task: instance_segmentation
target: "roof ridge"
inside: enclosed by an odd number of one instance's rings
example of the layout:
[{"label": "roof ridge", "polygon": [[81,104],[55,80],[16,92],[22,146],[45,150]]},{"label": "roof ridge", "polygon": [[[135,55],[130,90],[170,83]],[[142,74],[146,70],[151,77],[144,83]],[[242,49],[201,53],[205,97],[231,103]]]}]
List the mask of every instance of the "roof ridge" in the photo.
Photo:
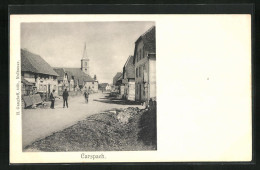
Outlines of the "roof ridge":
[{"label": "roof ridge", "polygon": [[128,56],[130,57],[128,57],[126,62],[124,66],[125,67],[128,63],[131,57],[131,55]]},{"label": "roof ridge", "polygon": [[154,28],[155,28],[155,24],[154,26],[150,27],[147,31],[142,34],[141,36],[144,36]]}]

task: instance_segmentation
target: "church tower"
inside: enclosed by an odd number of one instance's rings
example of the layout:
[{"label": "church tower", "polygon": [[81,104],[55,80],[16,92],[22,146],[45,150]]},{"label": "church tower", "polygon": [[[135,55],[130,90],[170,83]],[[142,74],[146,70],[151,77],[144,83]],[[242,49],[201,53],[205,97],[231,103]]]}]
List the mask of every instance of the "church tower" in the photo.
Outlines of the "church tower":
[{"label": "church tower", "polygon": [[85,42],[83,54],[83,58],[81,60],[81,70],[85,73],[89,75],[89,59],[87,55],[86,47],[86,43]]}]

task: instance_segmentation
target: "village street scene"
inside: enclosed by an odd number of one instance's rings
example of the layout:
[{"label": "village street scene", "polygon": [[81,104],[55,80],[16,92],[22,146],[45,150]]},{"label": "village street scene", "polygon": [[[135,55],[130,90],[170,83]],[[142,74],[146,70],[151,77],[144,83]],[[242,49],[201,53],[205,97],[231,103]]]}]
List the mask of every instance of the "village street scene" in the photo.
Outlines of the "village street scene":
[{"label": "village street scene", "polygon": [[157,150],[156,103],[156,28],[154,22],[111,22],[87,23],[21,23],[21,60],[22,112],[22,146],[24,152],[107,151],[128,151]]}]

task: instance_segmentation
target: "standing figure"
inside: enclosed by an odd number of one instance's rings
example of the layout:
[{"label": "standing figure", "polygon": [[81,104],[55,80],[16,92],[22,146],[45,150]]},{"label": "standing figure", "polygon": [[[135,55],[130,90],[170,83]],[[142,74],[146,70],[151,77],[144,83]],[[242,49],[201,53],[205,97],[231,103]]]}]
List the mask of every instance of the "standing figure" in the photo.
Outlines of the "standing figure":
[{"label": "standing figure", "polygon": [[50,108],[53,109],[54,109],[55,99],[56,98],[60,98],[56,96],[55,95],[55,90],[53,90],[50,95],[51,104]]},{"label": "standing figure", "polygon": [[85,102],[88,103],[88,99],[89,95],[87,91],[84,92]]},{"label": "standing figure", "polygon": [[63,93],[63,109],[65,106],[65,102],[68,109],[68,98],[69,94],[66,88],[65,91]]}]

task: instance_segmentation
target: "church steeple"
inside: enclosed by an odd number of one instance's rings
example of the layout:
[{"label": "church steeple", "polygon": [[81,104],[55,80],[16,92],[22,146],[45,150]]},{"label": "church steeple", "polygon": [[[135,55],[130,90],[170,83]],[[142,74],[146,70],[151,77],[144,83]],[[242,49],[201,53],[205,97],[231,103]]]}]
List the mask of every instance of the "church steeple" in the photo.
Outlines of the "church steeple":
[{"label": "church steeple", "polygon": [[87,74],[89,75],[89,59],[87,54],[87,50],[86,43],[85,41],[84,47],[83,56],[81,60],[81,70]]},{"label": "church steeple", "polygon": [[83,58],[81,59],[88,59],[87,52],[87,50],[86,41],[84,45]]}]

